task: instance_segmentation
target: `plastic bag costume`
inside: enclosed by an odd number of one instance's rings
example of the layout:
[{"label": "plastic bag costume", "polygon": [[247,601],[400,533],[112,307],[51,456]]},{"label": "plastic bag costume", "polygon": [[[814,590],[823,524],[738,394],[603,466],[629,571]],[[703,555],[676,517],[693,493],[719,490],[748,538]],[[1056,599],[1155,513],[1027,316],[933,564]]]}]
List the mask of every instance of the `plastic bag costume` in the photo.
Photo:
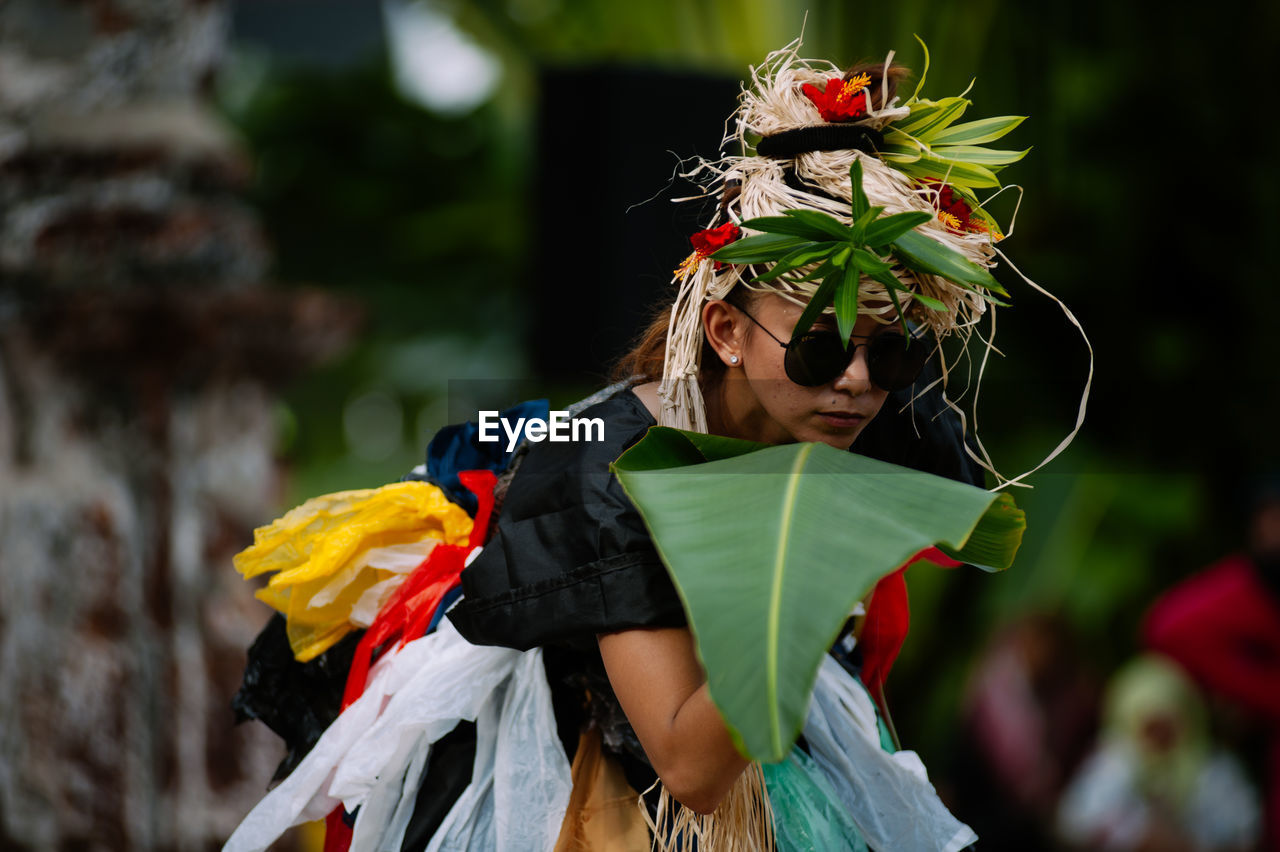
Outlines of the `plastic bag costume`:
[{"label": "plastic bag costume", "polygon": [[[573,409],[605,421],[605,442],[523,445],[496,488],[503,502],[483,550],[471,550],[479,538],[456,503],[440,504],[444,490],[429,482],[405,482],[375,493],[314,499],[263,530],[245,558],[281,566],[289,596],[268,587],[261,596],[310,628],[287,633],[297,657],[287,676],[267,673],[268,685],[248,677],[239,699],[242,717],[273,703],[273,691],[297,689],[299,672],[334,659],[331,680],[353,673],[364,689],[348,678],[345,707],[312,743],[286,721],[274,725],[292,747],[284,778],[245,819],[225,849],[264,849],[290,826],[329,816],[330,846],[348,830],[350,849],[573,849],[608,840],[611,848],[649,848],[638,799],[657,780],[607,683],[595,639],[598,632],[686,623],[679,599],[638,515],[606,466],[655,422],[632,392],[616,386]],[[787,761],[764,768],[779,849],[962,849],[976,838],[940,804],[914,752],[891,752],[868,694],[848,668],[848,640],[821,666],[803,739]],[[314,634],[341,638],[342,628],[315,626],[345,600],[350,630],[367,623],[361,645],[415,585],[436,552],[454,548],[472,561],[440,594],[420,596],[421,606],[399,618],[403,630],[380,640],[365,676],[350,637],[315,655]],[[954,426],[943,419],[932,443],[938,458],[957,465]],[[458,444],[480,446],[466,429],[434,442],[429,458],[459,455]],[[407,538],[429,555],[405,573],[406,543]],[[611,829],[592,841],[591,826],[610,813]],[[259,640],[279,646],[283,637],[274,622]],[[477,516],[491,512],[492,495],[479,494]],[[268,659],[260,647],[249,664],[251,673]],[[418,525],[402,527],[396,519],[417,511]],[[379,597],[383,611],[366,620],[370,600]],[[430,464],[432,478],[448,478],[440,464]],[[312,694],[331,705],[337,690]],[[334,506],[345,510],[346,524],[335,520]],[[390,532],[369,521],[381,516]],[[310,616],[301,589],[310,590]]]}]

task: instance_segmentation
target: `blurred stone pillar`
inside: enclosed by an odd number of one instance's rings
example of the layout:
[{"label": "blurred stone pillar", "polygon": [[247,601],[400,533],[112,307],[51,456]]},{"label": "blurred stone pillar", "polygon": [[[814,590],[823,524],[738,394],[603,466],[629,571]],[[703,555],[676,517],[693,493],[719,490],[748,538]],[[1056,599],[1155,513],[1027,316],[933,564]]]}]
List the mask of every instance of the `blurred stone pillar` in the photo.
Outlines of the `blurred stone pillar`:
[{"label": "blurred stone pillar", "polygon": [[352,334],[351,311],[315,294],[275,291],[262,287],[267,256],[256,218],[239,198],[250,168],[234,139],[207,104],[206,89],[226,40],[226,9],[206,0],[9,0],[0,3],[0,696],[0,849],[208,849],[220,843],[263,791],[281,750],[261,725],[233,731],[228,701],[237,686],[246,647],[267,615],[231,568],[230,557],[271,514],[276,494],[274,404],[269,385],[337,351]]}]

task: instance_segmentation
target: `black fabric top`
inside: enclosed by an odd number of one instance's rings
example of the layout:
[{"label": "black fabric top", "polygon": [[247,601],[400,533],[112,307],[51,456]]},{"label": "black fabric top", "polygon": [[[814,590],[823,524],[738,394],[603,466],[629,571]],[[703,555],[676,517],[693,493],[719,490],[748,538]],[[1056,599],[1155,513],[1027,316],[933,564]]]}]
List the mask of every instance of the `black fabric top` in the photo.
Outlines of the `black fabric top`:
[{"label": "black fabric top", "polygon": [[656,422],[632,391],[624,390],[576,416],[603,420],[604,440],[532,444],[508,489],[494,533],[479,556],[462,574],[463,599],[448,614],[462,635],[474,644],[499,645],[523,650],[553,644],[595,651],[596,634],[641,627],[677,627],[687,624],[683,608],[639,514],[608,467]]},{"label": "black fabric top", "polygon": [[[625,389],[576,415],[582,418],[600,418],[604,423],[603,442],[532,443],[508,490],[494,532],[481,554],[462,574],[463,600],[448,613],[462,635],[473,643],[524,649],[549,645],[572,647],[596,657],[596,634],[641,627],[675,627],[687,624],[683,607],[638,512],[608,467],[656,422],[632,391]],[[945,406],[936,387],[909,405],[914,388],[892,394],[852,447],[854,452],[980,486],[983,471],[964,453],[964,433],[959,418]],[[928,384],[937,379],[937,366],[931,362],[918,381]]]}]

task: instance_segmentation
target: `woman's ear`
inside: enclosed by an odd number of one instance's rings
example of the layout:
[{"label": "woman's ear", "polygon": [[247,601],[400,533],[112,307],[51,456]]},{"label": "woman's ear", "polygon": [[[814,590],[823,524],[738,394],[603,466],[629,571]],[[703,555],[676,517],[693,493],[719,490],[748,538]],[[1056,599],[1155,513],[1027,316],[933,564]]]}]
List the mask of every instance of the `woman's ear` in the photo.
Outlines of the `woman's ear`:
[{"label": "woman's ear", "polygon": [[708,342],[726,366],[739,366],[742,361],[742,353],[746,330],[743,314],[724,300],[714,300],[703,306],[702,317],[704,333]]}]

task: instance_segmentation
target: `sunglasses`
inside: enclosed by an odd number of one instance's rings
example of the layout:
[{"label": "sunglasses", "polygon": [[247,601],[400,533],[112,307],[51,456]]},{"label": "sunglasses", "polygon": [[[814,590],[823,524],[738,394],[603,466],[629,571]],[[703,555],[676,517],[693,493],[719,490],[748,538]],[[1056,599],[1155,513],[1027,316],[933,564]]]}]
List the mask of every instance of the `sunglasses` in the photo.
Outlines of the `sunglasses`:
[{"label": "sunglasses", "polygon": [[737,308],[785,350],[784,369],[789,379],[797,385],[808,387],[820,386],[832,381],[844,372],[854,360],[858,347],[866,347],[868,372],[871,382],[881,389],[892,392],[909,388],[920,374],[931,352],[920,337],[891,333],[883,333],[863,338],[867,342],[855,343],[846,350],[840,335],[834,330],[810,330],[786,344],[745,310]]}]

